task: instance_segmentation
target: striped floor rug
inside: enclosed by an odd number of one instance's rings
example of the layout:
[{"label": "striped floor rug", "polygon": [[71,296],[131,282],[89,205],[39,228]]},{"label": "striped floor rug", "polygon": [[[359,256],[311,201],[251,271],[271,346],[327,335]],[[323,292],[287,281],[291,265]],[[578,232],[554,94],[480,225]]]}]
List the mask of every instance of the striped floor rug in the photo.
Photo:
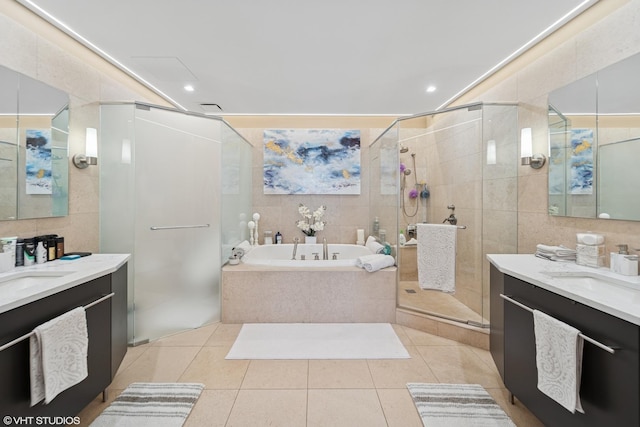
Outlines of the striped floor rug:
[{"label": "striped floor rug", "polygon": [[204,384],[186,383],[131,383],[99,416],[89,427],[106,427],[110,426],[127,427],[179,427],[183,425],[191,410],[204,388]]},{"label": "striped floor rug", "polygon": [[516,426],[482,386],[475,384],[438,384],[408,383],[407,387],[411,395],[425,427],[508,427]]}]

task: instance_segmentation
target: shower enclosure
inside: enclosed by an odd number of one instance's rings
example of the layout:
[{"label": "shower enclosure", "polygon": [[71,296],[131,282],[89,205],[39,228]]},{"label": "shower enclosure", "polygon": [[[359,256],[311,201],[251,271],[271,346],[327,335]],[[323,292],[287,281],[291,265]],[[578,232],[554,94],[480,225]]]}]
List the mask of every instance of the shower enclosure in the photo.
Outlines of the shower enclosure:
[{"label": "shower enclosure", "polygon": [[129,343],[135,345],[180,331],[197,327],[220,319],[220,269],[231,253],[231,248],[245,239],[246,219],[251,209],[251,145],[221,119],[137,103],[101,105],[100,164],[100,250],[104,253],[130,253],[128,302],[129,310]]},{"label": "shower enclosure", "polygon": [[[517,105],[476,103],[397,119],[370,147],[371,194],[371,222],[377,217],[381,229],[385,228],[387,241],[397,248],[398,280],[398,307],[480,327],[489,327],[489,266],[485,255],[489,253],[517,253],[517,176],[518,154]],[[456,246],[455,294],[421,289],[418,280],[417,245],[397,246],[400,231],[411,244],[416,237],[416,223],[441,223],[446,222],[457,225]]]}]

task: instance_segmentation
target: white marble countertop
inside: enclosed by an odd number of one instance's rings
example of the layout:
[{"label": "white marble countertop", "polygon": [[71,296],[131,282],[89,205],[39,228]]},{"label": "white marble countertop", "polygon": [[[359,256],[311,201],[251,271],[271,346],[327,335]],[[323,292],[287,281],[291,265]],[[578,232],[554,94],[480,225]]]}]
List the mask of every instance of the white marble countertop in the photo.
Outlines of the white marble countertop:
[{"label": "white marble countertop", "polygon": [[2,313],[29,303],[114,272],[127,262],[130,258],[130,254],[95,254],[73,260],[57,260],[26,267],[17,267],[9,271],[0,274],[0,313]]},{"label": "white marble countertop", "polygon": [[542,259],[530,254],[490,254],[486,257],[499,271],[601,311],[640,326],[640,276],[625,276],[611,272],[608,268],[594,268],[578,265],[572,262],[556,262]]}]

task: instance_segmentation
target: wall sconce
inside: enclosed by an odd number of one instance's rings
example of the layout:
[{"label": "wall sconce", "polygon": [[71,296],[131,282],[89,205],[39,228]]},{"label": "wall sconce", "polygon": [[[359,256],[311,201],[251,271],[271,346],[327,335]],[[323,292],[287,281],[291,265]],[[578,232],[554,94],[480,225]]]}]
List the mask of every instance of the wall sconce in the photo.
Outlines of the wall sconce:
[{"label": "wall sconce", "polygon": [[82,169],[86,168],[90,165],[97,165],[97,129],[93,128],[86,128],[85,154],[78,154],[74,155],[72,159],[74,164],[77,168]]},{"label": "wall sconce", "polygon": [[528,165],[535,169],[539,169],[545,164],[546,160],[546,155],[539,153],[533,154],[532,149],[532,128],[521,128],[521,165]]},{"label": "wall sconce", "polygon": [[486,161],[487,165],[495,165],[497,161],[497,157],[496,142],[495,140],[488,140],[487,144]]}]

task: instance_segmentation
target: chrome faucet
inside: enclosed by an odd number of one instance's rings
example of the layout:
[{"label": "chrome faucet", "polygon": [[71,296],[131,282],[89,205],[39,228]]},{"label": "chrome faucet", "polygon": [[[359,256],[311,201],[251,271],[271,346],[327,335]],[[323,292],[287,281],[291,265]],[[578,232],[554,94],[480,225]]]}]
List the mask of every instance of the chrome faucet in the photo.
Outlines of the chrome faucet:
[{"label": "chrome faucet", "polygon": [[299,238],[297,237],[295,237],[294,240],[294,244],[293,251],[292,260],[295,260],[296,258],[297,247],[299,242]]},{"label": "chrome faucet", "polygon": [[327,237],[323,238],[323,260],[327,260],[329,259],[328,252],[328,246],[326,238]]}]

